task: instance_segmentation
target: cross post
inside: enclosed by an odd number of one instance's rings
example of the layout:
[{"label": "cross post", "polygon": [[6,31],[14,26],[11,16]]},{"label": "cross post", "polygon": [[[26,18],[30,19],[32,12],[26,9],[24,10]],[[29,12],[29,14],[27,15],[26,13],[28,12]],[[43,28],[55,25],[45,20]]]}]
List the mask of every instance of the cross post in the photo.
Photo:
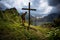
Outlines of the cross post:
[{"label": "cross post", "polygon": [[31,11],[36,11],[36,9],[31,9],[30,6],[30,1],[28,7],[30,8],[22,8],[22,10],[28,10],[29,14],[29,18],[28,29],[29,31],[30,23],[30,11],[33,10]]}]

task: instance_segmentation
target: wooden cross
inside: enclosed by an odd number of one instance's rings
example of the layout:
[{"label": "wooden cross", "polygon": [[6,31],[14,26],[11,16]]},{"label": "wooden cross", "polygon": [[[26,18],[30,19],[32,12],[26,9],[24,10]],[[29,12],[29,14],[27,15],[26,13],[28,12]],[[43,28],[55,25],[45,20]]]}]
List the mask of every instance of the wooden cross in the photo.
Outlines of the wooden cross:
[{"label": "wooden cross", "polygon": [[30,8],[22,8],[22,10],[28,10],[29,14],[29,18],[28,29],[29,31],[30,23],[30,11],[33,10],[31,11],[36,11],[36,9],[31,9],[30,6],[30,1],[28,7]]}]

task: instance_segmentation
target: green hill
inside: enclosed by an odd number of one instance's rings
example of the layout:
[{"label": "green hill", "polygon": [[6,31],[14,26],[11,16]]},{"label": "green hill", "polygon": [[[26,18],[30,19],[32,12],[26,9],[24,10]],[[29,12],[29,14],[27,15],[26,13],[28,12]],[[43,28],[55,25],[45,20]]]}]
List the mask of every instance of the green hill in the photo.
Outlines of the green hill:
[{"label": "green hill", "polygon": [[[17,10],[15,8],[12,8],[12,9],[6,9],[5,11],[2,11],[0,10],[0,40],[51,40],[51,39],[54,40],[55,37],[57,38],[60,37],[60,32],[59,32],[60,30],[55,28],[53,28],[53,29],[51,28],[50,30],[49,28],[44,28],[40,26],[32,26],[32,25],[30,25],[30,30],[25,29],[27,28],[28,25],[27,25],[27,23],[25,23],[25,27],[24,26],[22,26],[21,17],[18,14]],[[58,36],[56,37],[56,35]],[[53,35],[55,35],[53,36]],[[37,30],[37,31],[36,30]],[[58,34],[58,35],[57,35]]]},{"label": "green hill", "polygon": [[6,9],[5,11],[0,11],[0,25],[3,26],[13,26],[11,27],[16,26],[20,26],[21,22],[21,19],[18,15],[18,14],[17,10],[14,8],[10,9]]}]

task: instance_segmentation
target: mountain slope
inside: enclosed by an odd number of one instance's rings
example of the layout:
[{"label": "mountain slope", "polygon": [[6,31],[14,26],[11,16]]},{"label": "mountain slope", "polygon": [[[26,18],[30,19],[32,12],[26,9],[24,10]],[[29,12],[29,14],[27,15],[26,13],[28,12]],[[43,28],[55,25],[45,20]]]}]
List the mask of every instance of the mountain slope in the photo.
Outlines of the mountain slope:
[{"label": "mountain slope", "polygon": [[[21,25],[22,22],[21,22],[21,17],[18,14],[17,10],[15,8],[12,8],[12,9],[6,9],[5,11],[2,11],[0,10],[0,40],[40,40],[40,39],[43,39],[41,37],[45,37],[41,35],[41,36],[39,35],[40,33],[37,33],[36,31],[30,29],[29,31],[28,30],[26,30],[26,27],[23,26]],[[41,33],[42,34],[42,33]],[[37,36],[36,36],[37,35]]]},{"label": "mountain slope", "polygon": [[[55,39],[57,34],[60,33],[60,32],[59,28],[58,30],[56,29],[56,31],[54,29],[52,29],[53,31],[50,31],[51,29],[47,28],[44,28],[40,26],[33,26],[31,25],[29,26],[33,28],[28,30],[26,29],[28,25],[26,22],[24,27],[23,25],[22,27],[21,22],[22,24],[21,19],[21,18],[18,13],[16,9],[14,8],[11,9],[8,9],[4,11],[1,11],[0,9],[0,40],[52,40],[49,38],[52,38],[54,40]],[[57,38],[58,36],[60,39],[60,34],[59,34],[58,34]],[[36,28],[37,31],[35,31]],[[55,32],[57,31],[59,32]],[[35,29],[34,30],[34,28],[35,28]],[[49,32],[49,33],[48,34],[48,32]],[[54,35],[54,36],[53,37],[53,35]]]},{"label": "mountain slope", "polygon": [[[10,9],[6,9],[5,11],[0,11],[0,15],[1,13],[0,18],[0,26],[2,23],[3,26],[9,24],[7,25],[14,26],[12,25],[18,26],[20,25],[21,19],[18,15],[18,13],[16,9],[14,8]],[[19,25],[17,25],[17,24],[18,24]]]}]

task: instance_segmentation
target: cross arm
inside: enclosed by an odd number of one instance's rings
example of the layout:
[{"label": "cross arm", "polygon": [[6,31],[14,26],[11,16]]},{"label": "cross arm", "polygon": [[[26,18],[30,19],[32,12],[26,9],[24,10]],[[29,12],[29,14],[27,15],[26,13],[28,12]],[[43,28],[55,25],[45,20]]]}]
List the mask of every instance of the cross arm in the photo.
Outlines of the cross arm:
[{"label": "cross arm", "polygon": [[36,11],[36,9],[35,9],[31,9],[29,10]]},{"label": "cross arm", "polygon": [[22,10],[29,10],[36,11],[36,9],[34,9],[22,8]]},{"label": "cross arm", "polygon": [[27,8],[22,8],[22,10],[30,10]]}]

